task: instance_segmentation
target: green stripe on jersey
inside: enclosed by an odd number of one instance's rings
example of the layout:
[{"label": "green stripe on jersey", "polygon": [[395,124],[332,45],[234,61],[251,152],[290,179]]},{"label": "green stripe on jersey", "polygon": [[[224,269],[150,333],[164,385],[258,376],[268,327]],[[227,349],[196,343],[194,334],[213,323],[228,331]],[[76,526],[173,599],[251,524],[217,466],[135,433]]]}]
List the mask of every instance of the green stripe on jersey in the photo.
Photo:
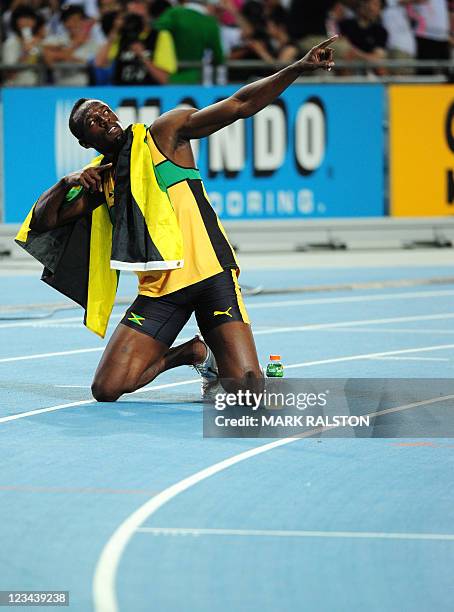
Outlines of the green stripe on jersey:
[{"label": "green stripe on jersey", "polygon": [[201,179],[199,170],[188,168],[184,168],[173,163],[169,159],[155,166],[155,170],[158,177],[158,181],[161,187],[167,188],[174,184],[185,180],[194,179]]}]

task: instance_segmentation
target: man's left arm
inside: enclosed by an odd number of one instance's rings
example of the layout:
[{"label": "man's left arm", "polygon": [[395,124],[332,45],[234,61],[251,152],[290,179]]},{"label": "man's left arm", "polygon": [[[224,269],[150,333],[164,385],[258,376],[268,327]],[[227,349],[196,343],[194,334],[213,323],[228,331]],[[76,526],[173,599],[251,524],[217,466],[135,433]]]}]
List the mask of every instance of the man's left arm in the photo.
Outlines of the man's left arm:
[{"label": "man's left arm", "polygon": [[[305,72],[318,69],[331,70],[334,66],[334,50],[329,46],[339,37],[333,36],[310,50],[305,57],[272,75],[247,85],[225,100],[219,102],[200,110],[187,111],[183,113],[175,114],[169,113],[169,118],[172,122],[172,114],[178,124],[173,126],[181,139],[189,139],[206,137],[220,129],[240,119],[250,117],[266,107],[280,95],[299,77]],[[156,122],[167,120],[163,117]]]}]

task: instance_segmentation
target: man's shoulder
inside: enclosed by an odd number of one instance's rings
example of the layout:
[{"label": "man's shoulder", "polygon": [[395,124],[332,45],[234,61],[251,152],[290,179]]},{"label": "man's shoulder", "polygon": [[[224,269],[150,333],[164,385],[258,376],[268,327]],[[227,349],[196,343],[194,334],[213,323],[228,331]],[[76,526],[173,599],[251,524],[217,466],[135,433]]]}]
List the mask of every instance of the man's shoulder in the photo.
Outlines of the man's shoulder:
[{"label": "man's shoulder", "polygon": [[161,115],[153,122],[149,128],[150,134],[153,136],[159,134],[162,130],[166,130],[174,128],[176,132],[184,123],[189,115],[190,115],[197,109],[193,108],[177,108],[166,112]]}]

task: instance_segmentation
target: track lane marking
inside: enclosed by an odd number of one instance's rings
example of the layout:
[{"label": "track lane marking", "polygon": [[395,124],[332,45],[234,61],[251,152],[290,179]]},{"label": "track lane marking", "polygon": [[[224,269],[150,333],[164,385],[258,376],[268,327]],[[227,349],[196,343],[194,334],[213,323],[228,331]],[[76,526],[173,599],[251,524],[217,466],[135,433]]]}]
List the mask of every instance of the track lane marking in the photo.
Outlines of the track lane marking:
[{"label": "track lane marking", "polygon": [[[96,565],[93,581],[93,600],[95,612],[119,612],[117,601],[115,584],[118,567],[123,553],[131,538],[143,524],[147,520],[163,506],[180,494],[197,484],[239,463],[272,450],[328,430],[337,428],[339,426],[328,426],[318,428],[301,434],[297,437],[285,438],[253,448],[230,457],[201,470],[177,482],[151,498],[125,519],[114,532],[104,547]],[[454,395],[450,395],[383,410],[366,415],[373,418],[387,414],[406,410],[447,400],[454,399]]]},{"label": "track lane marking", "polygon": [[[333,330],[351,327],[359,327],[363,325],[378,325],[390,323],[454,319],[454,313],[440,313],[440,314],[399,317],[372,319],[347,321],[331,323],[318,323],[299,326],[277,327],[272,327],[268,329],[259,329],[254,332],[254,336],[281,333],[287,333],[324,330]],[[37,354],[0,358],[0,363],[7,363],[64,356],[102,351],[106,348],[104,344],[102,347],[98,347]],[[189,340],[194,336],[179,339],[179,342],[184,342]]]},{"label": "track lane marking", "polygon": [[[365,294],[358,296],[345,296],[339,297],[293,300],[271,301],[258,304],[246,300],[246,305],[248,309],[278,308],[318,304],[316,305],[326,304],[347,303],[396,300],[397,299],[425,299],[433,297],[445,297],[454,296],[454,290],[445,290],[443,291],[428,291],[380,294]],[[0,323],[0,329],[4,328],[27,327],[50,327],[53,322],[56,324],[76,322],[82,322],[82,316],[70,317],[51,319],[40,322],[40,320],[5,323]],[[112,320],[119,319],[124,315],[116,313],[112,315]]]},{"label": "track lane marking", "polygon": [[366,354],[362,354],[315,361],[286,365],[286,369],[290,369],[337,363],[353,361],[364,359],[371,359],[379,357],[385,357],[389,355],[409,354],[419,352],[442,350],[454,348],[454,344],[448,344],[446,345],[439,345],[424,347],[398,350],[381,352]]},{"label": "track lane marking", "polygon": [[419,357],[412,357],[406,356],[402,357],[396,356],[385,356],[383,357],[379,357],[371,358],[371,360],[389,361],[393,360],[398,361],[415,361],[448,362],[452,360],[448,358]]},{"label": "track lane marking", "polygon": [[[391,355],[395,355],[438,350],[442,350],[454,348],[454,344],[442,345],[390,351],[377,353],[361,354],[300,363],[298,364],[290,364],[285,366],[287,370],[305,367],[367,359]],[[0,423],[7,422],[40,414],[77,406],[95,403],[94,399],[88,399],[55,406],[2,417],[0,417]],[[130,394],[124,394],[127,396],[165,388],[169,388],[191,384],[200,383],[199,379],[188,380],[142,388],[135,391]]]},{"label": "track lane marking", "polygon": [[376,539],[406,540],[447,541],[454,541],[454,534],[420,533],[386,532],[331,531],[287,530],[259,530],[237,529],[227,529],[155,527],[140,527],[135,532],[161,536],[169,535],[174,536],[229,536],[252,537],[317,538]]},{"label": "track lane marking", "polygon": [[[96,404],[95,399],[86,399],[88,400],[83,400],[35,410],[25,412],[3,417],[0,417],[0,423],[8,422],[36,415],[55,411],[68,408],[90,404]],[[200,379],[192,379],[170,383],[141,388],[129,394],[124,394],[128,396],[171,387],[176,387],[191,384],[200,384]]]}]

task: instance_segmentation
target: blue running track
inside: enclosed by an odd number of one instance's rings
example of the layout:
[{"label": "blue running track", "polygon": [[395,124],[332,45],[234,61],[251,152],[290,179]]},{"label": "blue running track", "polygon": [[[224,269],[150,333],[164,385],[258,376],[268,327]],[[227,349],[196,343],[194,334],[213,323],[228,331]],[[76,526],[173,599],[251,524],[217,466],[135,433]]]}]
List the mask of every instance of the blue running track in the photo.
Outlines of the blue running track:
[{"label": "blue running track", "polygon": [[[203,439],[198,380],[190,367],[167,372],[141,392],[127,396],[115,404],[97,404],[91,400],[89,385],[105,344],[81,326],[81,310],[67,310],[42,320],[0,321],[0,590],[70,590],[70,609],[79,612],[398,612],[452,611],[454,607],[454,439],[306,439],[294,441],[243,439]],[[369,377],[452,378],[454,371],[454,284],[340,292],[249,297],[246,301],[254,327],[260,359],[265,365],[269,353],[280,353],[292,377]],[[450,275],[449,268],[396,269],[294,270],[250,270],[241,276],[246,285],[285,286]],[[0,277],[2,306],[62,300],[34,276]],[[134,295],[134,278],[126,276],[119,293]],[[180,337],[189,338],[196,332],[193,319]],[[116,307],[110,330],[122,315],[122,308]]]}]

